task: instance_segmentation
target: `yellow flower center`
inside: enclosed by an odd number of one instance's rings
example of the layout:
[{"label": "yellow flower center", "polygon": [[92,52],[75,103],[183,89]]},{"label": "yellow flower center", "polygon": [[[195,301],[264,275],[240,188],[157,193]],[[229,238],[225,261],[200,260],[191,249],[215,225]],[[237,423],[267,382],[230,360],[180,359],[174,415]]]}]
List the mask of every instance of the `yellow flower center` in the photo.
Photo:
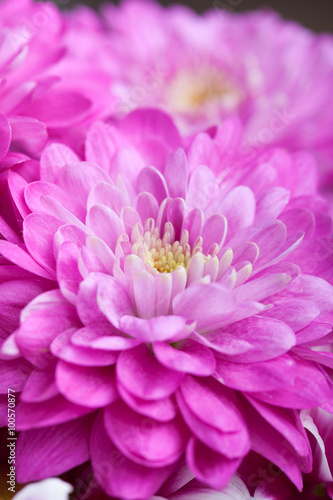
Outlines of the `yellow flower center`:
[{"label": "yellow flower center", "polygon": [[[161,239],[159,229],[153,226],[141,234],[136,226],[132,235],[134,242],[132,240],[132,250],[134,254],[138,256],[145,262],[146,268],[154,274],[161,273],[170,273],[180,267],[182,267],[188,270],[190,265],[191,259],[196,253],[203,253],[202,247],[203,241],[201,236],[199,236],[192,249],[189,243],[189,235],[187,230],[183,230],[180,241],[174,239],[174,229],[170,223],[166,223],[163,236]],[[218,244],[209,249],[209,254],[204,255],[204,262],[207,262],[218,253]]]}]

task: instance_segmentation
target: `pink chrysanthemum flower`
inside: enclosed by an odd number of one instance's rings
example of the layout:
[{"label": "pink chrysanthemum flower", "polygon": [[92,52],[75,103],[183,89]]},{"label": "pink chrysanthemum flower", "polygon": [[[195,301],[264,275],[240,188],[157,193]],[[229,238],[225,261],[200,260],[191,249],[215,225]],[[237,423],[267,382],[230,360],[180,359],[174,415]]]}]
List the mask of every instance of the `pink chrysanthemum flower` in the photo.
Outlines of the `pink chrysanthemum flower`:
[{"label": "pink chrysanthemum flower", "polygon": [[288,154],[285,150],[246,151],[241,149],[241,128],[237,119],[228,120],[213,136],[201,132],[186,147],[170,118],[157,110],[137,110],[114,127],[99,122],[88,132],[84,163],[66,146],[54,144],[44,150],[40,164],[40,181],[26,182],[13,168],[7,177],[18,224],[0,245],[3,260],[0,268],[2,316],[2,387],[22,391],[17,409],[17,427],[21,432],[17,445],[17,478],[22,482],[58,475],[90,459],[97,480],[109,495],[125,499],[148,498],[157,492],[166,497],[194,477],[216,490],[225,487],[250,449],[275,463],[300,490],[303,472],[311,471],[311,449],[297,410],[320,405],[332,412],[332,383],[328,373],[333,364],[332,354],[311,348],[329,341],[332,329],[328,317],[333,312],[332,251],[328,243],[333,228],[323,200],[316,195],[316,165],[306,153]]},{"label": "pink chrysanthemum flower", "polygon": [[313,149],[328,169],[333,157],[332,142],[332,109],[331,91],[333,79],[333,40],[331,35],[316,35],[295,23],[282,20],[275,12],[263,11],[248,13],[229,12],[223,8],[223,2],[213,2],[213,8],[199,16],[188,8],[178,5],[165,9],[155,2],[124,0],[119,7],[108,5],[103,9],[103,15],[109,26],[109,41],[113,49],[112,56],[122,62],[116,71],[109,65],[105,65],[105,71],[112,75],[113,94],[118,97],[118,111],[120,115],[136,107],[157,106],[172,114],[183,132],[191,133],[213,125],[218,125],[229,115],[237,112],[245,123],[247,142],[260,149],[268,144],[281,144],[295,150],[299,148]]},{"label": "pink chrysanthemum flower", "polygon": [[[0,3],[0,113],[5,116],[10,126],[11,150],[28,154],[37,158],[49,138],[70,144],[79,149],[86,130],[92,122],[110,113],[101,104],[107,100],[111,107],[112,99],[108,96],[109,78],[95,68],[92,75],[89,58],[84,49],[83,41],[89,32],[89,28],[76,27],[74,20],[70,23],[52,2],[36,2],[32,0],[6,0]],[[80,44],[82,56],[72,55],[73,39],[76,35],[76,43]],[[97,41],[97,31],[94,35],[95,44]]]}]

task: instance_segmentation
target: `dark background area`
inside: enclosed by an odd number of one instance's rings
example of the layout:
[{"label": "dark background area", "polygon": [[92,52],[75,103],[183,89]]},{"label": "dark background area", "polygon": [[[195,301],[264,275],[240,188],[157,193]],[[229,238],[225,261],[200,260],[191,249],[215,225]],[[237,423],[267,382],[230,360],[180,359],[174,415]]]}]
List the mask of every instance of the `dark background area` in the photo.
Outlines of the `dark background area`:
[{"label": "dark background area", "polygon": [[[167,5],[174,3],[181,3],[190,7],[201,13],[207,9],[214,7],[214,5],[236,12],[251,10],[265,6],[272,8],[281,13],[284,18],[295,20],[307,27],[318,32],[333,32],[333,0],[207,0],[179,0],[178,2],[167,0],[160,0],[160,4]],[[105,2],[105,0],[53,0],[54,2],[67,8],[75,5],[79,3],[83,3],[97,9],[100,4]],[[115,0],[112,2],[117,4],[120,2]]]}]

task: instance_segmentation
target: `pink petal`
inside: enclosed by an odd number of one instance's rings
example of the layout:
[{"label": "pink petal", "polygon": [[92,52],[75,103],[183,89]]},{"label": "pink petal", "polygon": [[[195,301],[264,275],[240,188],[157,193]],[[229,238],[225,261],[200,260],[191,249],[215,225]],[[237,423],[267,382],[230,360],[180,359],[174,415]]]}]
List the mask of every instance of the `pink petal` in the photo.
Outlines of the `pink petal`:
[{"label": "pink petal", "polygon": [[17,150],[22,150],[28,154],[37,157],[39,156],[46,144],[48,136],[45,124],[40,120],[34,118],[38,117],[24,116],[10,116],[9,121],[12,132],[12,146]]},{"label": "pink petal", "polygon": [[41,177],[41,181],[56,182],[61,168],[66,165],[76,164],[79,160],[78,156],[68,147],[66,145],[54,143],[49,146],[45,148],[41,156],[40,165]]},{"label": "pink petal", "polygon": [[[52,90],[52,100],[47,96],[36,100],[24,110],[24,114],[28,116],[32,116],[42,122],[46,123],[47,126],[53,128],[58,128],[67,127],[73,125],[83,118],[91,106],[91,101],[79,93],[69,91],[57,90]],[[62,113],[64,109],[67,113]]]},{"label": "pink petal", "polygon": [[122,385],[130,392],[137,397],[147,400],[151,400],[162,399],[167,397],[174,393],[183,378],[183,374],[169,369],[161,365],[157,360],[150,352],[146,346],[142,345],[123,352],[119,356],[116,367],[117,378]]},{"label": "pink petal", "polygon": [[[226,351],[225,359],[236,361],[238,363],[250,363],[262,361],[278,357],[291,349],[296,344],[296,338],[292,329],[283,322],[273,318],[267,318],[260,316],[253,316],[230,325],[219,332],[220,337],[227,335],[237,341],[243,340],[252,346],[251,350],[245,352],[229,356]],[[217,332],[214,332],[214,338],[217,339]],[[211,341],[209,334],[207,339]]]},{"label": "pink petal", "polygon": [[52,274],[46,270],[35,261],[25,249],[20,246],[11,243],[4,240],[0,240],[0,252],[2,255],[13,263],[30,272],[37,275],[50,280],[54,279]]},{"label": "pink petal", "polygon": [[204,221],[204,216],[201,210],[196,208],[188,213],[184,220],[182,230],[187,230],[189,233],[189,243],[192,247],[194,245],[197,239],[201,234]]},{"label": "pink petal", "polygon": [[212,374],[216,366],[215,359],[210,349],[190,339],[189,339],[182,342],[176,349],[168,344],[161,342],[153,342],[153,351],[159,362],[168,368],[181,372],[190,373],[200,376],[208,376]]},{"label": "pink petal", "polygon": [[209,249],[212,244],[216,243],[220,246],[223,246],[228,229],[227,220],[223,215],[217,214],[212,216],[206,221],[202,232],[203,244],[203,253],[207,253]]},{"label": "pink petal", "polygon": [[8,178],[8,184],[14,203],[22,217],[23,218],[27,216],[30,212],[25,200],[24,196],[24,192],[25,188],[28,184],[26,180],[14,171],[10,171]]},{"label": "pink petal", "polygon": [[131,302],[126,292],[120,284],[111,276],[105,276],[99,281],[97,292],[97,302],[100,309],[115,327],[119,328],[121,318],[126,315],[133,315],[134,313]]},{"label": "pink petal", "polygon": [[20,402],[17,406],[16,411],[16,428],[23,431],[31,429],[38,429],[51,426],[56,425],[76,419],[91,412],[91,408],[73,404],[68,401],[61,395],[59,395],[47,400],[47,404],[45,401],[33,403]]},{"label": "pink petal", "polygon": [[272,274],[255,279],[244,284],[240,287],[235,289],[232,293],[237,302],[241,302],[247,300],[260,301],[277,293],[287,287],[290,282],[292,278],[288,274],[284,273],[278,273],[276,274]]},{"label": "pink petal", "polygon": [[155,280],[153,275],[146,270],[144,270],[136,273],[133,277],[133,284],[134,298],[137,311],[138,315],[142,318],[147,319],[151,318],[155,316],[156,298],[156,285]]},{"label": "pink petal", "polygon": [[49,352],[49,347],[51,343],[56,337],[60,333],[78,324],[78,320],[75,309],[70,303],[60,304],[52,304],[51,302],[50,307],[38,310],[32,310],[31,314],[22,322],[21,326],[16,333],[15,339],[23,355],[32,363],[41,368],[45,368],[53,357]]},{"label": "pink petal", "polygon": [[62,224],[60,221],[51,216],[44,214],[38,214],[34,213],[26,217],[23,224],[23,230],[24,238],[27,248],[30,253],[36,260],[40,264],[50,273],[54,273],[56,264],[53,252],[53,243],[54,235],[57,230]]},{"label": "pink petal", "polygon": [[0,138],[1,136],[0,143],[0,162],[2,162],[6,155],[8,151],[11,140],[11,129],[9,124],[5,116],[1,115],[0,116]]},{"label": "pink petal", "polygon": [[20,397],[21,401],[29,403],[45,401],[55,396],[59,393],[55,384],[54,376],[53,372],[44,371],[40,371],[34,370],[29,377],[24,387]]},{"label": "pink petal", "polygon": [[197,331],[206,331],[210,328],[216,328],[220,322],[230,316],[233,312],[235,307],[235,303],[229,291],[223,287],[216,284],[198,284],[190,287],[180,294],[177,295],[173,301],[173,314],[186,316],[189,321],[197,321]]},{"label": "pink petal", "polygon": [[157,316],[148,320],[141,319],[134,316],[123,316],[120,320],[120,328],[122,331],[143,342],[155,342],[167,340],[173,340],[176,338],[178,340],[189,335],[189,329],[186,329],[186,319],[180,316],[171,315],[169,316]]},{"label": "pink petal", "polygon": [[98,285],[104,281],[106,275],[99,273],[90,273],[80,284],[77,300],[77,312],[83,324],[87,326],[102,323],[110,323],[101,310],[97,302]]},{"label": "pink petal", "polygon": [[237,390],[254,392],[277,389],[288,384],[294,383],[295,377],[297,372],[295,363],[289,355],[282,355],[277,358],[267,361],[248,364],[238,363],[231,363],[217,358],[217,371],[221,378],[221,381],[228,386]]},{"label": "pink petal", "polygon": [[297,370],[295,380],[290,384],[285,386],[280,390],[268,390],[263,387],[261,392],[255,396],[269,404],[291,408],[308,408],[320,406],[324,402],[331,399],[331,388],[325,376],[319,368],[313,363],[294,355],[295,362]]},{"label": "pink petal", "polygon": [[78,205],[76,199],[68,195],[65,191],[55,184],[52,184],[48,182],[40,181],[29,183],[25,190],[25,199],[27,204],[31,211],[36,212],[47,213],[47,210],[42,202],[43,196],[51,196],[57,199],[67,209],[81,219],[85,213]]},{"label": "pink petal", "polygon": [[[139,464],[154,467],[158,467],[168,465],[177,461],[185,450],[186,445],[189,433],[183,421],[179,416],[168,422],[154,422],[154,425],[144,425],[147,421],[147,417],[140,415],[132,410],[119,399],[105,409],[104,414],[104,424],[107,432],[110,438],[121,452],[128,458]],[[131,439],[127,438],[129,430],[134,437]]]},{"label": "pink petal", "polygon": [[79,366],[63,361],[58,361],[56,369],[56,383],[59,390],[67,399],[76,404],[93,408],[97,408],[105,406],[113,402],[119,396],[116,388],[114,370],[113,366],[101,367],[87,367]]},{"label": "pink petal", "polygon": [[267,422],[286,439],[298,455],[305,457],[311,454],[311,449],[310,444],[297,411],[271,406],[259,401],[248,395],[246,397],[252,405],[265,420]]},{"label": "pink petal", "polygon": [[238,186],[230,191],[227,196],[223,196],[217,211],[226,217],[228,224],[228,239],[232,238],[240,229],[253,225],[256,207],[256,203],[254,195],[251,189],[246,186]]},{"label": "pink petal", "polygon": [[156,219],[159,205],[155,197],[151,193],[143,192],[144,193],[139,193],[135,201],[135,207],[137,211],[141,218],[143,225],[148,218]]},{"label": "pink petal", "polygon": [[211,449],[219,453],[222,453],[230,459],[239,458],[239,457],[247,454],[250,448],[249,438],[245,426],[243,432],[237,433],[230,433],[224,432],[203,422],[189,409],[180,393],[177,393],[177,401],[181,411],[181,413],[186,423],[197,438],[203,443]]},{"label": "pink petal", "polygon": [[152,167],[145,167],[140,171],[137,181],[137,188],[138,192],[147,192],[153,195],[156,199],[158,203],[161,203],[164,199],[168,197],[168,188],[164,178],[161,174],[156,168]]},{"label": "pink petal", "polygon": [[112,497],[120,497],[126,500],[133,500],[139,491],[143,498],[148,498],[156,492],[172,471],[172,466],[157,468],[145,467],[128,459],[117,449],[109,438],[104,428],[103,421],[103,416],[99,415],[96,420],[95,424],[92,431],[90,443],[90,452],[94,476],[102,487]]},{"label": "pink petal", "polygon": [[194,437],[192,437],[187,448],[187,461],[190,467],[197,479],[208,485],[216,490],[220,490],[226,487],[234,473],[236,472],[241,461],[240,459],[229,459],[217,452],[209,448]]},{"label": "pink petal", "polygon": [[76,164],[66,165],[62,168],[61,168],[58,176],[57,183],[68,195],[76,200],[84,208],[86,208],[87,201],[89,193],[93,186],[100,182],[106,182],[111,181],[107,174],[100,168],[96,165],[86,162],[80,162]]},{"label": "pink petal", "polygon": [[95,205],[89,209],[87,216],[86,225],[93,233],[95,235],[103,240],[111,249],[114,252],[118,238],[122,234],[126,232],[122,221],[113,210],[103,205]]},{"label": "pink petal", "polygon": [[283,440],[281,434],[279,433],[260,416],[258,412],[249,405],[245,409],[247,417],[247,423],[249,428],[251,439],[251,446],[253,450],[263,456],[268,460],[272,462],[284,472],[300,491],[302,490],[302,485],[303,485],[301,472],[298,463],[298,458],[295,454],[295,451],[290,449],[289,443],[285,440]]},{"label": "pink petal", "polygon": [[177,406],[175,402],[170,397],[162,399],[156,400],[152,400],[148,401],[136,397],[129,392],[128,392],[119,382],[117,386],[120,395],[123,401],[133,410],[141,415],[144,415],[155,420],[160,422],[164,422],[169,421],[174,419],[177,413]]},{"label": "pink petal", "polygon": [[173,199],[179,197],[185,199],[186,195],[188,180],[188,172],[187,161],[185,153],[183,149],[179,148],[172,153],[169,157],[164,172],[164,176],[169,188],[170,195]]},{"label": "pink petal", "polygon": [[[23,482],[34,481],[61,474],[87,461],[89,457],[89,438],[93,420],[90,416],[71,422],[36,430],[29,430],[21,433],[17,442],[17,477],[18,481]],[[61,442],[59,442],[59,436],[61,436]]]}]

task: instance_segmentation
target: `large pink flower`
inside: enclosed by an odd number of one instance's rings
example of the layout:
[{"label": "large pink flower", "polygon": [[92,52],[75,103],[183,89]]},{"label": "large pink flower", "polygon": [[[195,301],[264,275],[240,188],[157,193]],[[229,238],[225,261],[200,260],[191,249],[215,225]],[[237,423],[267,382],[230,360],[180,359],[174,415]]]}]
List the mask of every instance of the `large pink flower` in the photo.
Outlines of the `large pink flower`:
[{"label": "large pink flower", "polygon": [[[108,101],[111,105],[112,99],[108,98],[109,77],[95,69],[92,75],[89,59],[85,52],[81,57],[72,55],[73,35],[83,51],[83,40],[89,34],[89,27],[77,30],[74,22],[69,23],[53,3],[43,2],[35,2],[31,0],[6,0],[0,3],[0,113],[6,117],[10,127],[11,150],[23,152],[38,158],[49,137],[71,144],[78,149],[84,137],[83,132],[92,122],[106,114],[106,106],[102,107],[102,102]],[[78,40],[78,30],[81,34],[81,41]],[[98,33],[94,32],[95,44]],[[3,128],[1,118],[1,133]]]},{"label": "large pink flower", "polygon": [[218,125],[230,114],[237,112],[245,123],[247,141],[259,149],[268,144],[283,144],[294,150],[298,148],[312,148],[329,170],[333,158],[332,141],[332,109],[331,91],[333,80],[333,40],[331,35],[316,35],[295,23],[282,20],[275,12],[261,11],[246,13],[228,12],[217,1],[214,8],[199,16],[188,8],[178,5],[165,9],[155,2],[132,0],[124,0],[119,7],[108,5],[103,9],[103,15],[109,26],[109,42],[112,48],[112,58],[118,58],[119,66],[105,65],[105,72],[109,73],[114,95],[118,97],[118,111],[120,115],[136,107],[157,106],[172,114],[185,133],[191,133],[213,125]]},{"label": "large pink flower", "polygon": [[45,149],[40,160],[40,181],[26,182],[13,167],[7,179],[17,216],[17,228],[0,241],[3,264],[0,268],[3,342],[2,349],[2,389],[22,390],[17,411],[17,428],[22,431],[17,444],[18,480],[25,482],[58,475],[90,459],[98,482],[109,495],[126,499],[147,498],[163,487],[161,494],[168,495],[194,477],[217,490],[224,487],[251,449],[279,466],[298,488],[302,487],[302,473],[311,470],[311,449],[297,410],[321,405],[332,412],[332,384],[328,370],[333,367],[333,354],[312,349],[328,341],[332,328],[328,318],[333,310],[331,224],[324,201],[316,195],[316,165],[306,153],[289,154],[283,150],[248,151],[241,148],[242,131],[237,119],[229,119],[213,136],[201,132],[186,147],[170,118],[157,110],[137,110],[115,127],[97,122],[88,133],[84,163],[66,146],[54,144]]}]

